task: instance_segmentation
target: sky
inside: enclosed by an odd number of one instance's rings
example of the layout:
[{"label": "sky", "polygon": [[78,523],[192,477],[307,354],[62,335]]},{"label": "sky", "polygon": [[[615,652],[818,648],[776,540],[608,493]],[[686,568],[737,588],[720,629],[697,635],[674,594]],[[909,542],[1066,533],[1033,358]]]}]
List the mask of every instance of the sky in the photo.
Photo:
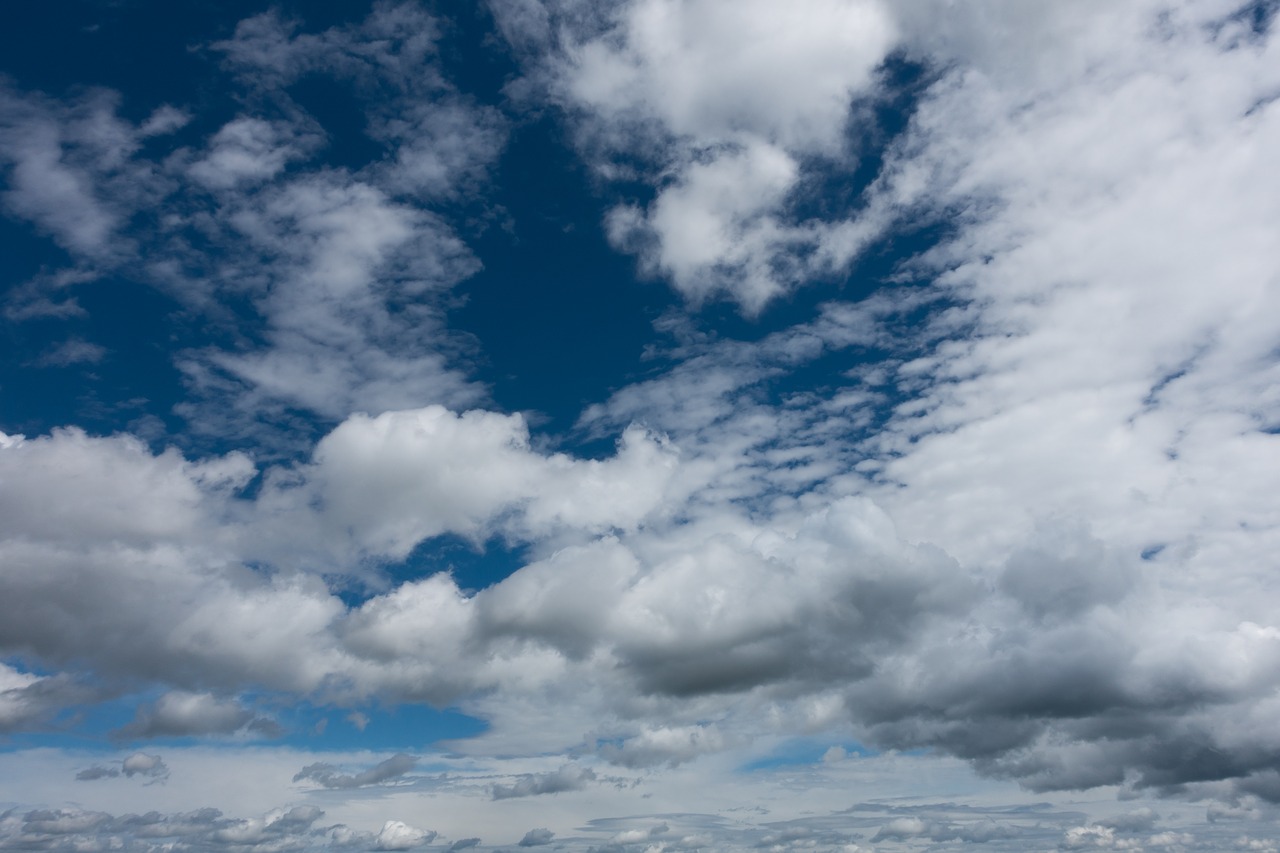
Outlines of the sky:
[{"label": "sky", "polygon": [[0,850],[134,853],[562,850],[637,853],[696,851],[1280,851],[1280,165],[1280,3],[1233,0],[594,0],[316,0],[55,0],[0,9]]}]

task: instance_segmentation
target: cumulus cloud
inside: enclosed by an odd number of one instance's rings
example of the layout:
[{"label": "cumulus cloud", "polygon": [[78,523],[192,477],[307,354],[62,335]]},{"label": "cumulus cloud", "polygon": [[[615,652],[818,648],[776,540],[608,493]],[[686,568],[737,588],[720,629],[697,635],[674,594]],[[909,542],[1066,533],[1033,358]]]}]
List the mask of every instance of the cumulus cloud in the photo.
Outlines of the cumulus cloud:
[{"label": "cumulus cloud", "polygon": [[437,833],[413,827],[400,821],[388,820],[376,837],[374,849],[392,851],[407,850],[428,844],[436,837]]},{"label": "cumulus cloud", "polygon": [[[397,754],[358,774],[343,774],[335,765],[319,762],[308,765],[293,776],[293,782],[311,781],[325,788],[336,789],[350,789],[379,784],[401,778],[417,764],[417,759],[404,753]],[[387,849],[404,849],[402,848],[383,848]]]},{"label": "cumulus cloud", "polygon": [[839,159],[847,155],[843,140],[852,100],[874,88],[877,68],[897,41],[897,26],[883,4],[853,0],[807,0],[791,15],[779,16],[768,2],[636,0],[590,16],[572,3],[547,3],[534,15],[529,4],[496,4],[500,25],[516,47],[540,46],[529,73],[579,117],[580,145],[604,177],[634,177],[613,165],[622,158],[646,161],[658,197],[649,205],[620,204],[607,216],[609,238],[618,247],[637,254],[647,271],[665,276],[692,302],[727,295],[752,313],[809,277],[843,265],[877,229],[873,223],[798,221],[787,214],[785,201],[801,180],[801,159],[814,156]]}]

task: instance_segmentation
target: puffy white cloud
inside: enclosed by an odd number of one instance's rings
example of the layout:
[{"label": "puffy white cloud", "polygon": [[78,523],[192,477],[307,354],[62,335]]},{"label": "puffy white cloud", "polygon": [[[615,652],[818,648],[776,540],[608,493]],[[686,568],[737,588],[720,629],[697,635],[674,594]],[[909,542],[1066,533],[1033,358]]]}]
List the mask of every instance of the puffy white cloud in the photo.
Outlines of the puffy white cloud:
[{"label": "puffy white cloud", "polygon": [[845,158],[844,138],[852,101],[874,87],[875,72],[897,40],[896,25],[883,4],[858,0],[806,0],[783,15],[770,2],[722,2],[718,0],[635,0],[590,16],[573,3],[551,3],[536,12],[529,4],[497,3],[500,25],[518,47],[550,38],[549,20],[558,25],[558,51],[535,58],[530,72],[580,119],[580,142],[603,176],[628,176],[614,164],[618,154],[650,162],[657,198],[647,206],[616,206],[607,218],[612,243],[637,254],[648,273],[664,275],[693,303],[727,294],[751,314],[808,278],[843,266],[878,229],[875,223],[795,221],[786,213],[786,200],[801,178],[802,157]]},{"label": "puffy white cloud", "polygon": [[769,2],[724,3],[713,0],[642,0],[618,5],[609,31],[568,45],[563,84],[578,104],[609,117],[657,120],[664,131],[705,146],[744,134],[792,149],[822,148],[837,144],[853,95],[868,84],[894,38],[894,25],[879,4],[854,0],[806,0],[783,15]]},{"label": "puffy white cloud", "polygon": [[407,850],[430,843],[436,836],[435,832],[419,829],[399,821],[389,820],[383,827],[376,837],[374,849],[379,850]]}]

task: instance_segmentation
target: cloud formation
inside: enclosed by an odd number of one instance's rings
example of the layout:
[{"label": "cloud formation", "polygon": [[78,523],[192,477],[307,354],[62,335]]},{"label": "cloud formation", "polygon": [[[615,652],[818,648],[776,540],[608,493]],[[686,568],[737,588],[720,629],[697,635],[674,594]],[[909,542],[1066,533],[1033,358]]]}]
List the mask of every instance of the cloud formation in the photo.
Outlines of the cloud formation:
[{"label": "cloud formation", "polygon": [[[417,759],[406,754],[399,753],[358,774],[342,774],[336,766],[325,763],[315,763],[305,766],[292,777],[294,782],[311,781],[325,788],[338,789],[348,789],[375,785],[402,777],[416,765]],[[388,838],[397,838],[408,837],[397,829],[391,829]],[[383,849],[405,849],[397,847],[388,847]]]},{"label": "cloud formation", "polygon": [[[0,193],[6,223],[60,254],[7,291],[6,319],[26,330],[101,312],[88,288],[119,277],[163,293],[199,331],[180,336],[165,365],[178,371],[183,395],[148,430],[85,425],[0,435],[0,731],[42,736],[106,700],[135,704],[119,738],[283,736],[289,708],[303,705],[347,718],[343,735],[373,738],[375,716],[406,702],[479,717],[488,727],[448,744],[489,767],[448,765],[437,784],[507,816],[502,829],[520,846],[1261,850],[1280,801],[1280,630],[1272,581],[1280,471],[1280,44],[1272,4],[627,0],[608,4],[507,0],[490,4],[496,33],[460,35],[453,23],[412,3],[375,3],[369,12],[321,28],[268,11],[229,26],[201,48],[232,93],[226,115],[131,101],[129,93],[76,89],[64,98],[0,81]],[[554,124],[591,175],[589,227],[645,275],[666,281],[678,306],[655,302],[645,354],[556,434],[482,382],[485,341],[452,325],[502,218],[492,182],[525,166],[507,147]],[[371,801],[400,804],[422,756],[310,761],[282,797],[326,798],[359,814],[362,828],[315,828],[316,806],[225,820],[215,811],[117,815],[44,805],[0,818],[3,845],[27,849],[163,844],[267,852],[295,848],[407,850],[434,842],[412,813],[373,814]],[[1127,810],[968,813],[961,808],[863,807],[736,824],[708,781],[751,776],[804,740],[839,762],[796,761],[797,788],[860,755],[950,757],[1044,798],[1064,790],[1135,801]],[[695,776],[708,813],[646,815],[613,825],[569,814],[616,786]],[[122,356],[69,326],[22,356],[58,382],[90,381]],[[169,768],[158,756],[137,752],[114,765],[78,760],[75,787],[104,798],[127,781],[161,781]],[[359,128],[334,122],[301,93],[318,79],[353,98]],[[474,584],[435,549],[468,547],[510,562]],[[458,63],[459,44],[494,53],[484,74]],[[1202,802],[1203,821],[1147,801]]]}]

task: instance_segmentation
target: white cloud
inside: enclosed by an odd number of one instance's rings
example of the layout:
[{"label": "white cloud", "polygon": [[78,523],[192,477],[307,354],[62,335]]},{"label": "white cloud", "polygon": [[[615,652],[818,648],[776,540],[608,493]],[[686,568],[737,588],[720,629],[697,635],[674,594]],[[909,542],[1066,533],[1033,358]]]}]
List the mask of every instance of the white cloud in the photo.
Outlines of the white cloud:
[{"label": "white cloud", "polygon": [[569,44],[562,84],[575,103],[610,120],[656,120],[661,130],[704,146],[745,136],[796,151],[837,147],[852,96],[870,84],[873,72],[894,40],[894,25],[879,4],[854,0],[805,0],[783,15],[769,2],[724,3],[713,0],[640,0],[620,5],[608,32]]},{"label": "white cloud", "polygon": [[297,136],[294,129],[287,124],[270,122],[250,117],[240,117],[224,125],[210,140],[207,153],[189,168],[188,173],[194,180],[214,190],[228,190],[240,184],[260,182],[276,176],[289,162],[302,156],[320,141],[313,136]]},{"label": "white cloud", "polygon": [[[727,295],[751,314],[807,279],[842,268],[880,228],[872,215],[863,222],[796,222],[786,215],[786,200],[802,176],[802,157],[845,159],[849,154],[843,139],[853,100],[874,88],[876,70],[897,41],[896,25],[882,4],[857,0],[806,0],[781,15],[772,3],[711,0],[638,0],[619,4],[599,16],[584,15],[572,4],[548,4],[550,17],[559,23],[559,53],[535,61],[534,76],[580,118],[580,144],[602,175],[613,176],[618,155],[648,160],[658,197],[646,207],[633,204],[615,207],[607,217],[607,230],[614,245],[638,255],[644,270],[665,276],[692,303]],[[527,4],[503,3],[495,7],[504,30],[517,46],[547,30]]]},{"label": "white cloud", "polygon": [[419,829],[399,821],[388,821],[376,837],[374,850],[407,850],[430,843],[436,836],[435,832]]},{"label": "white cloud", "polygon": [[155,778],[161,778],[168,775],[169,770],[160,756],[136,752],[123,759],[121,767],[124,775],[128,777],[139,775]]},{"label": "white cloud", "polygon": [[[74,428],[31,440],[0,438],[0,652],[117,684],[159,683],[173,689],[136,721],[144,731],[239,731],[252,712],[225,698],[252,689],[325,701],[460,702],[492,727],[465,746],[474,755],[548,755],[544,766],[505,766],[467,784],[515,809],[530,845],[576,832],[563,804],[607,796],[594,767],[701,784],[767,738],[836,730],[882,748],[950,753],[1036,792],[1090,788],[1212,799],[1210,822],[1259,818],[1277,797],[1279,646],[1271,568],[1280,530],[1272,506],[1278,457],[1274,229],[1280,218],[1271,152],[1279,147],[1277,37],[1214,18],[1224,5],[1192,3],[1151,18],[1143,5],[1085,4],[1077,14],[999,3],[881,6],[813,2],[752,55],[768,8],[649,1],[619,6],[598,32],[575,18],[553,82],[585,112],[584,152],[620,151],[612,131],[639,126],[664,143],[653,202],[614,213],[615,232],[695,299],[726,293],[755,309],[821,267],[780,273],[795,247],[819,248],[871,215],[947,223],[947,236],[900,272],[916,283],[750,343],[682,337],[669,372],[627,387],[583,415],[584,429],[622,434],[615,455],[598,461],[539,451],[522,417],[424,403],[479,395],[437,345],[406,342],[442,328],[436,307],[401,313],[399,299],[443,292],[477,263],[443,222],[388,188],[383,172],[304,174],[228,202],[221,214],[253,250],[228,262],[235,275],[266,321],[265,341],[242,352],[190,353],[191,377],[245,410],[303,408],[338,422],[305,463],[270,467],[253,498],[239,492],[260,471],[242,454],[193,461],[125,436],[94,438]],[[897,42],[944,66],[870,191],[863,220],[792,223],[784,209],[812,156],[828,155],[879,58]],[[850,845],[859,838],[1119,848],[1153,827],[1153,812],[994,820],[883,809],[836,833],[819,820],[769,831],[772,843]],[[233,60],[289,78],[321,66],[401,80],[430,56],[434,29],[412,39],[409,13],[382,6],[363,28],[300,36],[273,18],[258,19],[226,50]],[[318,575],[371,573],[442,533],[533,544],[527,566],[474,594],[444,574],[409,581],[348,607]],[[408,194],[435,198],[478,168],[455,150],[497,139],[482,119],[455,134],[453,112],[436,116],[455,147],[413,150],[393,167],[417,176]],[[88,179],[111,169],[64,148],[41,159],[27,148],[58,111],[29,103],[9,161],[95,203]],[[0,724],[20,729],[82,699],[46,691],[68,680],[1,665]],[[400,758],[307,763],[294,779],[342,791],[403,777],[410,765]],[[56,219],[46,197],[18,179],[9,205],[88,254],[117,226]],[[285,162],[230,136],[205,151],[228,188]],[[684,846],[758,842],[767,830],[671,820]],[[850,356],[843,384],[789,394],[787,374],[835,353]],[[49,813],[12,830],[46,839],[108,825],[106,813]],[[429,834],[394,822],[341,843],[405,850]],[[278,841],[267,819],[219,823],[210,838],[246,845]],[[405,55],[389,58],[369,35],[405,34]],[[861,761],[831,761],[805,773],[854,773]],[[130,158],[129,128],[101,159]],[[911,311],[929,315],[927,329],[896,321]],[[384,130],[400,140],[432,120]],[[864,29],[835,26],[856,12]]]}]

